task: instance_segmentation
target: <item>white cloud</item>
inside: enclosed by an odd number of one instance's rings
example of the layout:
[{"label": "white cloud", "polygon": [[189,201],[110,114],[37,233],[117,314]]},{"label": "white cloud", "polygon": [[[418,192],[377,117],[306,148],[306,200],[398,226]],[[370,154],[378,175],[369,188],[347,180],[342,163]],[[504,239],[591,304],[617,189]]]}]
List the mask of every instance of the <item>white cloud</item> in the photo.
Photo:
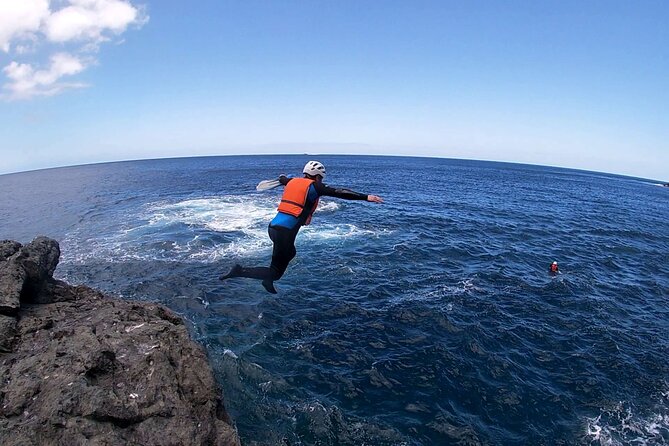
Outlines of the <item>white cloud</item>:
[{"label": "white cloud", "polygon": [[[2,70],[9,82],[2,86],[6,92],[5,99],[23,99],[39,96],[56,94],[68,89],[83,87],[83,83],[68,83],[59,81],[63,77],[76,75],[84,70],[95,61],[90,54],[98,51],[100,44],[118,37],[131,26],[142,27],[148,20],[141,7],[133,5],[130,0],[63,0],[56,2],[48,0],[0,0],[0,49],[13,57],[42,52],[42,57],[49,59],[48,68],[40,70],[36,68],[39,64],[24,63],[14,60]],[[88,53],[87,57],[72,55]]]},{"label": "white cloud", "polygon": [[25,99],[37,96],[50,96],[71,88],[82,88],[86,84],[61,82],[60,79],[66,76],[71,76],[80,73],[87,66],[81,59],[66,53],[58,53],[51,56],[50,65],[47,70],[36,70],[29,64],[21,64],[14,61],[2,70],[10,81],[3,88],[8,91],[10,99]]},{"label": "white cloud", "polygon": [[12,41],[22,39],[30,36],[38,31],[44,19],[49,16],[49,4],[48,0],[0,0],[0,49],[6,53],[10,51]]},{"label": "white cloud", "polygon": [[75,40],[91,42],[100,42],[109,39],[104,35],[108,32],[117,35],[125,31],[129,25],[136,23],[141,25],[144,19],[140,15],[140,11],[129,3],[119,0],[70,0],[70,5],[50,15],[46,21],[44,30],[48,39],[53,42],[65,42]]}]

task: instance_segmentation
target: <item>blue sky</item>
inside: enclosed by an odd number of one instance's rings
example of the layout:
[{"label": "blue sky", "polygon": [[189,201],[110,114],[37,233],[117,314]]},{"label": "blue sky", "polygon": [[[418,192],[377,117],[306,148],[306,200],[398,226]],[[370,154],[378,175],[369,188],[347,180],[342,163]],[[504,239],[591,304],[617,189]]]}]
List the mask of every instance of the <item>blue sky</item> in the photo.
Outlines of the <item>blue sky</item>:
[{"label": "blue sky", "polygon": [[130,159],[252,153],[332,153],[413,155],[506,161],[579,168],[669,181],[669,1],[246,1],[28,0],[0,0],[0,121],[0,173],[66,165]]}]

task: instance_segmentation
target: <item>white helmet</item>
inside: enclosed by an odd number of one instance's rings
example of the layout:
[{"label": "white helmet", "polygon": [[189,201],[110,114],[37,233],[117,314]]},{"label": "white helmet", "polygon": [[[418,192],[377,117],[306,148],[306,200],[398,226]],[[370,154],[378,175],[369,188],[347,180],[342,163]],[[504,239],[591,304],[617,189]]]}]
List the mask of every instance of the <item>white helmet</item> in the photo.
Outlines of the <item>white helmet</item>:
[{"label": "white helmet", "polygon": [[321,163],[317,161],[308,161],[304,167],[303,173],[313,176],[320,175],[324,179],[326,174],[325,166]]}]

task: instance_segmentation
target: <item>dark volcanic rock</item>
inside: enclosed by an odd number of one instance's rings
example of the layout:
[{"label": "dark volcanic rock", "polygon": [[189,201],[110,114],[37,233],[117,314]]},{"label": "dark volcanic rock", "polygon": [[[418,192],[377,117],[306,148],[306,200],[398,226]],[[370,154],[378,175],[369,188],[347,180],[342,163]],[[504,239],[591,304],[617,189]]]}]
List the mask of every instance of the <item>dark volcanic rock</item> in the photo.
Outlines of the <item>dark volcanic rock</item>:
[{"label": "dark volcanic rock", "polygon": [[20,307],[20,299],[26,277],[26,272],[17,260],[18,254],[16,254],[3,261],[0,260],[0,314],[4,314],[13,315],[17,313]]},{"label": "dark volcanic rock", "polygon": [[24,290],[29,288],[32,302],[52,302],[44,304],[23,304],[18,312],[18,320],[11,316],[0,316],[0,401],[0,445],[110,445],[123,444],[146,445],[239,445],[239,440],[223,405],[219,391],[202,348],[191,340],[180,318],[162,305],[113,299],[87,287],[74,287],[51,279],[59,254],[57,242],[41,238],[5,258],[0,264],[14,262],[25,266]]},{"label": "dark volcanic rock", "polygon": [[52,277],[58,263],[60,251],[57,241],[44,237],[38,237],[29,244],[23,247],[17,242],[6,241],[0,242],[0,314],[14,314],[18,311],[21,301],[31,303],[47,303],[53,301],[51,289],[57,282]]},{"label": "dark volcanic rock", "polygon": [[23,288],[21,298],[24,302],[44,303],[48,303],[52,301],[52,297],[46,291],[47,285],[53,281],[52,277],[58,263],[60,255],[60,251],[58,243],[54,240],[43,237],[38,237],[29,244],[21,248],[16,259],[21,265],[26,273],[26,281]]},{"label": "dark volcanic rock", "polygon": [[17,252],[21,248],[21,244],[17,242],[8,240],[0,241],[0,261],[5,260]]},{"label": "dark volcanic rock", "polygon": [[16,329],[17,321],[15,317],[10,316],[0,315],[0,353],[4,352],[8,352],[12,350],[13,345],[16,333]]}]

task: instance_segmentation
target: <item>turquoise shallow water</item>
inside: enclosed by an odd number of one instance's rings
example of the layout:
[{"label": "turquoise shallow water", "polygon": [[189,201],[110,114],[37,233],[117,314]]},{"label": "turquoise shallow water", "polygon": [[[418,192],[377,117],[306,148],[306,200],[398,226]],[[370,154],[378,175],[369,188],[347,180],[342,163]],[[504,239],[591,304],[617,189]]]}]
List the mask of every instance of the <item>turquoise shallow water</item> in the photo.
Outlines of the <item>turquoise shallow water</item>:
[{"label": "turquoise shallow water", "polygon": [[[42,233],[58,239],[63,253],[56,275],[73,283],[85,283],[125,297],[163,302],[188,319],[193,336],[206,347],[244,444],[339,445],[528,444],[669,444],[669,190],[649,181],[588,172],[524,165],[418,158],[319,156],[328,168],[328,183],[383,196],[385,205],[324,198],[311,226],[302,230],[297,239],[298,255],[278,285],[279,295],[268,295],[256,281],[238,279],[222,283],[216,278],[236,260],[248,265],[267,264],[272,250],[265,229],[274,212],[281,191],[255,192],[256,182],[283,173],[298,173],[307,156],[250,156],[142,161],[65,168],[0,176],[0,236],[25,242]],[[553,278],[546,272],[551,261],[558,260],[562,273]]]}]

